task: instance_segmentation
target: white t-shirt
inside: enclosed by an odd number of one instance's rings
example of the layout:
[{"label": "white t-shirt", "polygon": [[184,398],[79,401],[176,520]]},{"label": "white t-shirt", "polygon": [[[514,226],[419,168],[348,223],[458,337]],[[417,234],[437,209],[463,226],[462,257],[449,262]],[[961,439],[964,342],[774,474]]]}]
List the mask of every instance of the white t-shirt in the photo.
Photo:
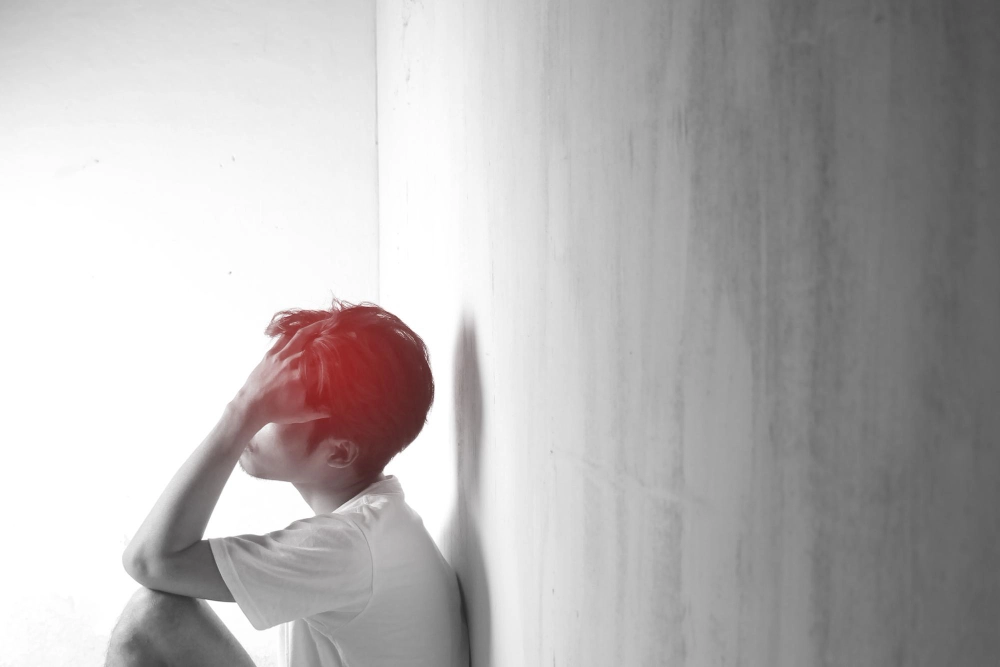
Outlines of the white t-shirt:
[{"label": "white t-shirt", "polygon": [[283,623],[279,633],[279,664],[283,667],[340,667],[397,666],[469,667],[467,632],[462,616],[457,577],[426,530],[419,515],[406,504],[400,482],[392,475],[376,482],[332,512],[295,521],[285,528],[265,535],[250,534],[208,539],[220,572],[236,602],[254,628],[260,631]]}]

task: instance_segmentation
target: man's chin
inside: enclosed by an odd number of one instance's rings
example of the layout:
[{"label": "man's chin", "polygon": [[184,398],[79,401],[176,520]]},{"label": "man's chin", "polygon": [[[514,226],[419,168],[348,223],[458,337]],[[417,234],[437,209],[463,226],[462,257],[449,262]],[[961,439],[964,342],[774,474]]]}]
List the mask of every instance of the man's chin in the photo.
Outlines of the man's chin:
[{"label": "man's chin", "polygon": [[241,470],[246,474],[251,477],[258,478],[258,477],[247,469],[243,464],[242,457],[238,461],[238,465]]},{"label": "man's chin", "polygon": [[242,460],[241,458],[238,462],[240,469],[248,476],[255,479],[260,480],[273,480],[276,478],[268,477],[265,475],[260,474],[247,469],[243,464]]}]

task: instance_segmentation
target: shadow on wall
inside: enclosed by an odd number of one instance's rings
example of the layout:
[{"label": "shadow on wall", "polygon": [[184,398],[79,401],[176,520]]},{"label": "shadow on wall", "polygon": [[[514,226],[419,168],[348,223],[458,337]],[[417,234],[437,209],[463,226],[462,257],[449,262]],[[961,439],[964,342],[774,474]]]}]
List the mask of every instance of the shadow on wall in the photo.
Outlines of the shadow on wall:
[{"label": "shadow on wall", "polygon": [[483,434],[483,394],[475,326],[467,316],[463,316],[454,355],[454,406],[456,442],[456,473],[457,489],[455,509],[447,524],[448,541],[451,563],[457,574],[462,597],[463,615],[468,626],[471,667],[491,667],[491,617],[489,585],[484,563],[479,527],[481,507],[481,457]]}]

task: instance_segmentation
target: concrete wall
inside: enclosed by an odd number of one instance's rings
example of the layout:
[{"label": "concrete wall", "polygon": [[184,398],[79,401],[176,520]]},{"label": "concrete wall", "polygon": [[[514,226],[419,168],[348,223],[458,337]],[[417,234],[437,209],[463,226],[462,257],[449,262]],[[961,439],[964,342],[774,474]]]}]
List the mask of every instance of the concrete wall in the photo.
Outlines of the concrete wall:
[{"label": "concrete wall", "polygon": [[[1000,661],[1000,196],[1000,4],[986,1],[583,1],[442,3],[381,0],[377,3],[381,304],[402,310],[431,347],[439,392],[428,434],[398,462],[397,472],[460,573],[470,616],[474,665],[986,665]],[[454,513],[424,501],[437,493],[457,502]],[[455,484],[441,491],[441,470],[454,474]],[[419,455],[439,473],[420,473]]]},{"label": "concrete wall", "polygon": [[[350,301],[378,300],[374,6],[363,0],[268,2],[261,0],[174,0],[141,4],[126,0],[0,0],[0,334],[5,352],[0,367],[0,415],[3,421],[3,479],[1,484],[0,667],[102,665],[110,632],[136,584],[121,568],[121,553],[175,472],[205,436],[271,342],[262,333],[273,312],[287,307],[328,307],[331,291]],[[209,536],[273,531],[312,513],[291,485],[259,483],[235,470],[205,532]],[[210,603],[262,667],[275,664],[277,629],[258,633],[233,603]]]}]

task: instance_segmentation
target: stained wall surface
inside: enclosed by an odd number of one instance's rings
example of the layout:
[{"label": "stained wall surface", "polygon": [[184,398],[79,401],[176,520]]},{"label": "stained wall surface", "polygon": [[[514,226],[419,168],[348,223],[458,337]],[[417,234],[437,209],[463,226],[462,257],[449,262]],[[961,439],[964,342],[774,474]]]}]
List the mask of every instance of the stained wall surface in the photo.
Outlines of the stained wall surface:
[{"label": "stained wall surface", "polygon": [[400,311],[430,345],[439,392],[426,434],[393,465],[458,571],[468,608],[474,665],[987,665],[1000,661],[1000,116],[1000,4],[984,1],[840,2],[813,0],[445,3],[381,0],[377,4],[381,302]]}]

